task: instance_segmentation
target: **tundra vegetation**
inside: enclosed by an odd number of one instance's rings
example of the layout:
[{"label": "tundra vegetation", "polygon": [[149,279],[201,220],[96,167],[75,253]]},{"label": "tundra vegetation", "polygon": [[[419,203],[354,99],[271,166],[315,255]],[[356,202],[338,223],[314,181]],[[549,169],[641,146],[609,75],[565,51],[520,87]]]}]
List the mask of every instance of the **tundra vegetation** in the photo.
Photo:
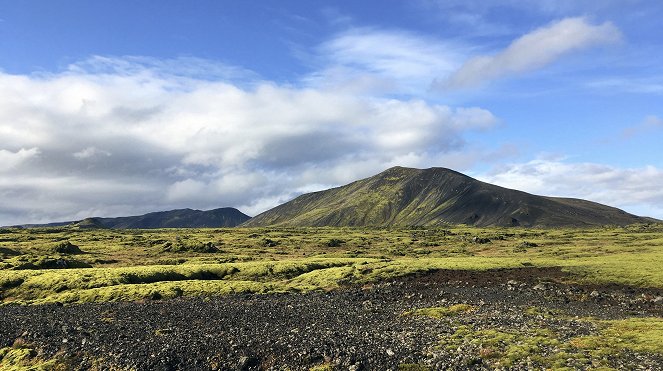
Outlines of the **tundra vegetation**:
[{"label": "tundra vegetation", "polygon": [[[663,290],[663,224],[641,224],[624,227],[603,227],[567,229],[481,228],[461,226],[396,228],[258,228],[137,230],[79,229],[68,227],[24,229],[12,228],[0,229],[0,305],[36,305],[50,303],[69,305],[87,302],[162,300],[183,296],[216,296],[231,293],[271,293],[337,289],[349,285],[369,284],[441,269],[483,271],[499,268],[557,267],[566,273],[564,283],[579,285],[614,285]],[[567,357],[585,357],[592,363],[604,355],[622,351],[663,353],[663,319],[658,317],[627,316],[622,319],[609,321],[589,318],[579,319],[594,322],[596,333],[570,339],[559,339],[550,328],[476,330],[467,325],[459,325],[455,333],[441,335],[440,347],[474,346],[479,355],[497,367],[509,366],[516,357],[542,358],[539,362],[558,368]],[[0,349],[0,368],[27,367],[50,369],[57,363],[53,360],[38,360],[29,345],[19,343]],[[459,303],[454,306],[434,308],[413,308],[403,316],[426,316],[441,320],[453,321],[474,311],[475,307]],[[526,315],[565,315],[527,307]],[[556,349],[543,356],[540,349]]]}]

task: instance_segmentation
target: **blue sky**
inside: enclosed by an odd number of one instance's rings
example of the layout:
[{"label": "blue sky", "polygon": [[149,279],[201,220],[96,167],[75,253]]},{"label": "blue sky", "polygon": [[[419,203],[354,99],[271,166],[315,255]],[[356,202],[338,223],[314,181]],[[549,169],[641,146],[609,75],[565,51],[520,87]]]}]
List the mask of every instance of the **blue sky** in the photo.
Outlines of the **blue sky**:
[{"label": "blue sky", "polygon": [[344,184],[396,165],[419,167],[450,167],[486,181],[539,194],[583,198],[615,206],[634,213],[663,218],[663,41],[660,23],[663,5],[653,1],[414,1],[69,1],[0,1],[0,216],[0,225],[7,224],[133,214],[182,207],[202,208],[233,206],[252,215],[308,191]]}]

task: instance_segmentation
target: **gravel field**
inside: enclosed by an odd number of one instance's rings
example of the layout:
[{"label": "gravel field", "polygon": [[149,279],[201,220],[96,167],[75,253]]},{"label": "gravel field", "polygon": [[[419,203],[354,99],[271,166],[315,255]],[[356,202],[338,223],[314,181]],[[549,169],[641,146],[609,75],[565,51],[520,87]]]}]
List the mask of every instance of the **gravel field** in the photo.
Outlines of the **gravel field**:
[{"label": "gravel field", "polygon": [[[294,293],[262,295],[233,295],[209,298],[185,298],[123,303],[27,306],[8,305],[0,307],[0,347],[10,347],[17,339],[34,347],[44,359],[57,356],[67,361],[71,368],[85,369],[188,370],[243,370],[276,369],[307,370],[320,365],[342,370],[387,370],[424,368],[457,370],[494,368],[468,343],[451,348],[440,345],[440,339],[453,335],[462,325],[476,329],[504,329],[527,332],[533,327],[553,330],[561,340],[598,332],[593,322],[581,318],[618,319],[627,316],[661,316],[663,312],[663,293],[615,286],[595,287],[568,286],[558,282],[566,275],[556,269],[523,268],[482,272],[441,271],[372,285],[350,287],[328,292]],[[612,367],[634,369],[661,369],[663,357],[659,354],[625,352],[606,357]],[[419,308],[448,306],[468,303],[474,310],[443,318],[403,314]],[[510,367],[514,369],[538,368],[532,361],[523,360]],[[577,369],[591,368],[591,362],[577,363],[570,358],[568,366]]]}]

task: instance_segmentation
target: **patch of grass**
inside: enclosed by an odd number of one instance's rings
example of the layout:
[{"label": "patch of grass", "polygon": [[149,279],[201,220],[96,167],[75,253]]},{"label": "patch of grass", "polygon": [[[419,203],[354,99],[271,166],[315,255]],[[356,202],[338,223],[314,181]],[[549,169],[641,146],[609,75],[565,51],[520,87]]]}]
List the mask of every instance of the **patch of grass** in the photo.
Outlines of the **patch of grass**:
[{"label": "patch of grass", "polygon": [[660,269],[660,262],[663,261],[663,245],[653,247],[650,251],[645,250],[635,253],[618,253],[599,256],[578,258],[567,262],[566,270],[576,277],[577,282],[593,284],[615,283],[638,287],[663,288],[663,270]]},{"label": "patch of grass", "polygon": [[[360,284],[388,280],[407,275],[424,273],[438,269],[479,270],[523,267],[559,267],[570,274],[569,280],[579,283],[603,284],[612,283],[641,287],[663,288],[663,271],[658,266],[663,259],[663,224],[626,227],[568,229],[478,228],[463,226],[396,228],[273,228],[128,230],[76,230],[68,228],[8,229],[0,230],[0,301],[30,303],[65,295],[100,299],[125,297],[118,294],[123,286],[181,282],[191,285],[199,281],[251,281],[279,290],[305,290],[328,289],[354,283]],[[72,258],[75,249],[64,248],[68,252],[54,253],[54,246],[73,245],[85,253]],[[489,244],[472,243],[473,237],[492,240]],[[529,241],[528,248],[513,250],[522,241]],[[126,286],[129,291],[142,295],[142,291]],[[84,290],[96,290],[94,295],[84,295]],[[181,287],[185,295],[196,291]],[[112,294],[99,294],[107,287]]]},{"label": "patch of grass", "polygon": [[600,321],[590,320],[600,328],[598,334],[564,339],[550,329],[532,327],[523,329],[482,329],[476,330],[470,326],[459,326],[453,335],[446,336],[440,344],[452,352],[462,346],[473,351],[487,363],[494,367],[523,367],[534,368],[573,369],[584,368],[588,365],[598,368],[618,367],[619,365],[611,364],[612,355],[616,355],[626,350],[635,352],[658,353],[663,354],[663,318],[629,318],[622,320]]},{"label": "patch of grass", "polygon": [[456,332],[442,341],[442,345],[451,351],[463,346],[474,351],[476,356],[482,358],[484,362],[494,367],[506,367],[550,368],[559,369],[567,367],[571,369],[586,364],[588,360],[585,354],[578,352],[570,355],[569,350],[573,349],[571,345],[560,340],[555,333],[548,329],[532,328],[520,330],[485,329],[475,330],[469,326],[459,326]]},{"label": "patch of grass", "polygon": [[214,253],[219,251],[218,247],[214,243],[209,241],[204,243],[200,242],[192,242],[184,243],[180,241],[173,242],[167,241],[162,244],[163,251],[168,252],[187,252],[210,253]]},{"label": "patch of grass", "polygon": [[426,316],[435,318],[452,317],[460,314],[472,312],[476,309],[475,307],[467,304],[456,304],[451,306],[443,307],[436,307],[422,308],[411,311],[406,312],[402,315],[410,316],[408,315],[419,316]]},{"label": "patch of grass", "polygon": [[311,367],[309,370],[310,371],[333,371],[334,369],[334,368],[331,364],[327,363],[325,363],[323,364]]},{"label": "patch of grass", "polygon": [[251,281],[213,281],[189,280],[188,281],[166,282],[158,282],[147,284],[129,284],[114,286],[81,290],[72,290],[65,292],[51,294],[25,303],[32,304],[58,303],[66,303],[103,302],[122,301],[133,301],[145,299],[152,300],[169,299],[182,296],[215,296],[236,293],[269,293],[286,291],[284,288],[274,285]]},{"label": "patch of grass", "polygon": [[[276,292],[291,289],[308,290],[323,287],[323,281],[328,285],[335,283],[334,269],[354,264],[356,260],[348,259],[320,259],[307,261],[280,261],[214,264],[193,264],[140,267],[106,268],[70,270],[66,276],[54,270],[12,271],[0,272],[0,287],[8,288],[3,293],[15,301],[30,303],[60,302],[64,303],[94,301],[94,302],[132,300],[144,298],[169,298],[185,295],[219,295],[236,292]],[[305,274],[314,271],[319,275],[318,282]],[[291,280],[297,276],[299,280]]]},{"label": "patch of grass", "polygon": [[596,322],[603,327],[599,335],[574,338],[570,341],[574,346],[580,349],[585,349],[604,354],[609,354],[626,349],[637,352],[663,353],[663,318],[658,318],[651,317],[647,318],[630,318],[621,320],[603,321]]},{"label": "patch of grass", "polygon": [[27,345],[16,345],[0,349],[0,369],[10,371],[28,370],[35,371],[67,370],[67,368],[65,364],[56,359],[45,360],[40,357],[36,351]]}]

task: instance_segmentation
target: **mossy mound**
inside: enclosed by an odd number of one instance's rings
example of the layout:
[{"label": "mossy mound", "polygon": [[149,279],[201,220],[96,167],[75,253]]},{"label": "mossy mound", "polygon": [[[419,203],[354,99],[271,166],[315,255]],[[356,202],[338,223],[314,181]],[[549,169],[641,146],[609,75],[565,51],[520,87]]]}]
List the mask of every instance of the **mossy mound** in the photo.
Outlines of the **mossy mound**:
[{"label": "mossy mound", "polygon": [[163,251],[168,252],[187,252],[210,253],[214,253],[219,251],[218,247],[213,242],[195,243],[185,243],[178,241],[174,243],[168,241],[163,244]]},{"label": "mossy mound", "polygon": [[0,248],[0,257],[4,257],[20,255],[20,252],[14,250],[9,248],[1,247]]},{"label": "mossy mound", "polygon": [[22,255],[5,261],[0,267],[1,269],[22,270],[58,269],[83,268],[90,268],[93,266],[85,262],[64,257],[52,256],[36,256]]},{"label": "mossy mound", "polygon": [[59,243],[51,248],[51,252],[62,254],[80,254],[84,252],[76,245],[68,241],[64,241]]}]

